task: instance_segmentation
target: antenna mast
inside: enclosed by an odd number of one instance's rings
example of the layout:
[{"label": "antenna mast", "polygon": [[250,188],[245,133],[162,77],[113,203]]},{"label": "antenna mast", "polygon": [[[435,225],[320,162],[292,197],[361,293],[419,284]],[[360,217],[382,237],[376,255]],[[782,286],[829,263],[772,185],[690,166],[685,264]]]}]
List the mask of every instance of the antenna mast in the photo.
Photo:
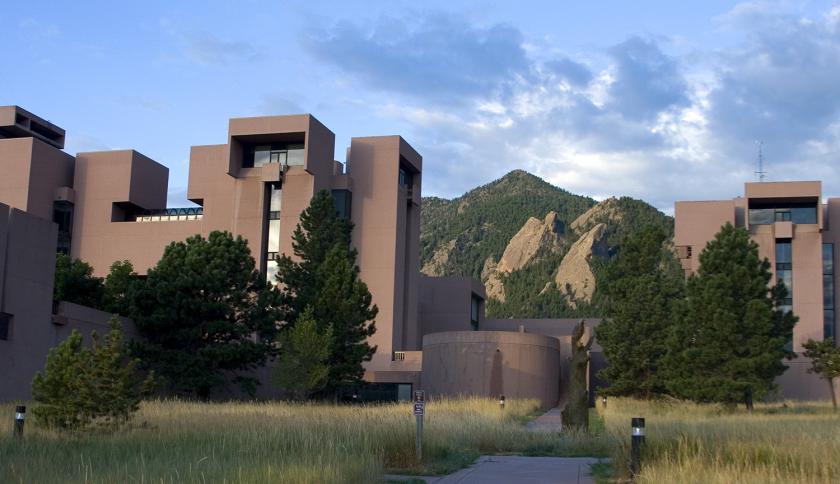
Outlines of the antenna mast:
[{"label": "antenna mast", "polygon": [[766,172],[764,171],[763,148],[763,141],[757,141],[758,147],[758,156],[757,160],[758,168],[754,173],[758,179],[759,182],[765,182]]}]

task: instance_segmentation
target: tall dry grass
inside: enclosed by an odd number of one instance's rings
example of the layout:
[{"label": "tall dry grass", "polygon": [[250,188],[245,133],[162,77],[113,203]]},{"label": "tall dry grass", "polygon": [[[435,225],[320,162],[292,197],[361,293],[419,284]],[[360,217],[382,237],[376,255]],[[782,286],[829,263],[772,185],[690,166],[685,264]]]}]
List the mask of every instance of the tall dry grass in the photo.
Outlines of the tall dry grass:
[{"label": "tall dry grass", "polygon": [[646,417],[646,446],[644,450],[642,470],[636,481],[642,483],[819,483],[840,482],[840,416],[834,414],[829,403],[797,403],[759,404],[751,415],[742,409],[728,409],[721,406],[662,401],[650,402],[614,398],[609,400],[607,408],[597,410],[605,420],[606,427],[615,435],[622,435],[614,455],[614,466],[618,474],[626,477],[631,416]]},{"label": "tall dry grass", "polygon": [[414,418],[409,404],[341,406],[317,404],[271,403],[200,403],[177,401],[145,401],[131,428],[113,434],[61,435],[39,429],[27,422],[25,439],[18,441],[11,438],[13,406],[0,406],[0,483],[65,482],[241,482],[340,483],[381,482],[385,470],[405,472],[446,472],[467,465],[481,453],[518,453],[534,455],[588,455],[609,453],[609,439],[572,434],[529,433],[521,423],[537,411],[537,401],[509,401],[503,413],[494,399],[436,400],[428,404],[424,432],[424,463],[414,461]]}]

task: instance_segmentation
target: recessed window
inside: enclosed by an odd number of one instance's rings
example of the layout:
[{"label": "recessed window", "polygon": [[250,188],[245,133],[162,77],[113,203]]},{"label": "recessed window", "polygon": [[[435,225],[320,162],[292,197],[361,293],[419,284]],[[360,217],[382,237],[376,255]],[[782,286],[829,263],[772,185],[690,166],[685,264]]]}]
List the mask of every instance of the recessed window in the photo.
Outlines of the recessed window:
[{"label": "recessed window", "polygon": [[332,194],[335,207],[339,217],[346,219],[351,219],[352,193],[348,190],[332,190]]},{"label": "recessed window", "polygon": [[750,203],[749,212],[749,223],[752,225],[764,225],[776,222],[790,221],[796,224],[817,224],[817,202],[807,202],[803,203],[795,202],[783,202],[779,203],[761,202]]},{"label": "recessed window", "polygon": [[12,315],[8,313],[0,312],[0,340],[4,341],[9,340]]},{"label": "recessed window", "polygon": [[273,144],[246,145],[243,149],[243,167],[248,168],[261,167],[270,164],[280,164],[286,166],[304,165],[304,143],[275,143]]},{"label": "recessed window", "polygon": [[835,291],[833,267],[834,263],[833,258],[833,244],[828,243],[823,245],[822,249],[823,261],[823,293],[824,315],[824,338],[835,338]]},{"label": "recessed window", "polygon": [[480,312],[481,298],[473,294],[471,297],[471,309],[470,322],[473,329],[477,331],[479,328],[479,322]]}]

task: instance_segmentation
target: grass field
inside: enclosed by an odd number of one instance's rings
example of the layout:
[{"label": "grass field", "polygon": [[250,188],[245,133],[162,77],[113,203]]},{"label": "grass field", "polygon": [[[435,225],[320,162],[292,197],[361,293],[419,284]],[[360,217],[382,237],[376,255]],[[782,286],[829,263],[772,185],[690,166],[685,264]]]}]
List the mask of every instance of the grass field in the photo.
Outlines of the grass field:
[{"label": "grass field", "polygon": [[424,432],[424,462],[418,465],[414,456],[414,418],[409,404],[353,406],[277,403],[253,403],[206,404],[171,401],[144,402],[131,428],[109,435],[60,435],[44,431],[27,422],[23,441],[12,439],[12,405],[0,407],[0,483],[82,482],[262,482],[329,483],[381,482],[383,472],[444,473],[465,466],[482,453],[517,453],[529,455],[607,455],[613,443],[606,435],[595,437],[570,434],[564,435],[527,432],[521,424],[537,411],[537,401],[509,401],[503,413],[494,399],[439,400],[428,403]]},{"label": "grass field", "polygon": [[424,436],[424,462],[417,463],[414,456],[414,421],[409,404],[342,406],[318,404],[262,403],[195,403],[175,401],[145,402],[131,427],[113,434],[60,435],[41,430],[27,422],[24,440],[12,439],[12,405],[0,405],[0,483],[103,482],[232,482],[348,483],[381,482],[383,473],[443,474],[469,464],[480,454],[506,454],[577,456],[612,456],[612,466],[598,466],[599,482],[626,478],[631,416],[646,417],[647,438],[641,474],[636,478],[639,483],[817,483],[840,482],[840,416],[834,414],[828,404],[760,404],[752,414],[716,406],[663,401],[649,402],[611,398],[606,409],[598,408],[590,435],[529,433],[522,424],[538,412],[536,401],[509,401],[503,413],[494,399],[439,400],[428,404]]},{"label": "grass field", "polygon": [[[646,417],[646,446],[644,450],[642,471],[636,481],[642,483],[795,483],[819,483],[840,482],[840,416],[832,412],[830,404],[813,403],[759,404],[751,415],[741,408],[733,410],[714,405],[697,405],[679,402],[645,402],[623,399],[609,399],[606,410],[599,408],[607,429],[614,435],[629,436],[631,416]],[[625,476],[629,449],[629,437],[618,439],[613,458],[614,473]]]}]

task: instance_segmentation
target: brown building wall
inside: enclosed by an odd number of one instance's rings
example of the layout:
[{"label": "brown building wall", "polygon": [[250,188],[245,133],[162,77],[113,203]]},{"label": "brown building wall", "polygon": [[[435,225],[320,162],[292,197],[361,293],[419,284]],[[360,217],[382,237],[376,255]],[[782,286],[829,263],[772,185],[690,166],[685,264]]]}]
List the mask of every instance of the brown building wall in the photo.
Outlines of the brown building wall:
[{"label": "brown building wall", "polygon": [[473,330],[471,323],[471,299],[474,294],[482,300],[479,307],[479,330],[485,329],[484,324],[485,305],[484,300],[486,296],[484,286],[477,280],[466,277],[429,277],[421,274],[419,281],[420,302],[419,307],[421,336],[434,333],[452,331],[469,331]]},{"label": "brown building wall", "polygon": [[3,370],[2,384],[0,388],[0,400],[19,400],[28,399],[31,380],[36,372],[43,368],[44,358],[54,341],[51,324],[51,315],[57,232],[57,226],[49,221],[0,204],[0,221],[0,236],[6,243],[0,243],[0,257],[6,261],[0,269],[0,277],[3,281],[0,293],[0,311],[12,315],[8,340],[0,340],[0,366]]},{"label": "brown building wall", "polygon": [[683,269],[693,272],[699,268],[699,256],[708,241],[712,240],[717,232],[728,222],[735,225],[735,204],[731,201],[700,201],[696,202],[675,202],[675,245],[680,246],[686,246],[691,247],[691,258],[682,259],[682,265]]},{"label": "brown building wall", "polygon": [[485,331],[460,331],[427,335],[423,338],[422,387],[432,396],[476,395],[496,398],[503,394],[508,398],[538,398],[545,409],[557,405],[559,396],[561,359],[560,344],[557,339],[541,335],[528,333]]},{"label": "brown building wall", "polygon": [[[367,370],[384,370],[390,367],[393,351],[418,349],[417,299],[419,256],[419,239],[412,236],[419,227],[419,208],[420,174],[422,170],[422,159],[398,136],[353,138],[348,159],[348,175],[353,178],[352,218],[355,224],[353,243],[358,250],[360,277],[368,286],[379,311],[376,321],[377,330],[370,342],[379,348],[373,360],[367,366]],[[411,198],[406,189],[398,185],[400,162],[414,173]]]}]

